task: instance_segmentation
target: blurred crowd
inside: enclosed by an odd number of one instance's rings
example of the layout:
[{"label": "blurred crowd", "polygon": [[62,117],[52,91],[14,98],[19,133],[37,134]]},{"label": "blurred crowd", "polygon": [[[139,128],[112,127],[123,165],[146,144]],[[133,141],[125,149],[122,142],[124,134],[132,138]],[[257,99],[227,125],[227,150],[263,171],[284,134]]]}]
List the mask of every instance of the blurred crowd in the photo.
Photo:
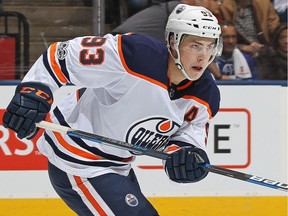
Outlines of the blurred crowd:
[{"label": "blurred crowd", "polygon": [[182,0],[178,1],[158,0],[128,0],[130,8],[130,13],[128,19],[124,21],[111,32],[114,34],[131,32],[150,35],[165,43],[164,35],[165,25],[168,16],[177,4],[182,3],[198,6],[202,6],[208,9],[217,17],[222,29],[223,49],[222,55],[217,57],[210,65],[207,70],[209,70],[215,79],[222,80],[287,80],[287,9],[288,5],[287,0]]},{"label": "blurred crowd", "polygon": [[[217,18],[222,27],[223,50],[222,55],[216,57],[214,61],[209,65],[208,69],[216,80],[287,80],[287,16],[288,0],[177,0],[105,0],[105,22],[113,23],[111,34],[121,34],[130,32],[149,35],[165,43],[165,26],[169,15],[178,3],[182,3],[197,6],[202,6],[210,10]],[[93,6],[93,1],[89,0],[82,0],[85,6]],[[125,19],[118,14],[126,11]],[[0,14],[2,10],[3,0],[0,0]],[[120,7],[125,3],[126,7]]]}]

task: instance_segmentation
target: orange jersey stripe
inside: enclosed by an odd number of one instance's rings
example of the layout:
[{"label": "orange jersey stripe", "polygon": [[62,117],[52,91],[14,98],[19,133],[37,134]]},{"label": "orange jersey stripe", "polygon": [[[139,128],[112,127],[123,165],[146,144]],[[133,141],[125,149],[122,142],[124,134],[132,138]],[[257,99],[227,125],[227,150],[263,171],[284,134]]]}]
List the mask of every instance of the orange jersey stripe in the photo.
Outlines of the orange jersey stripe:
[{"label": "orange jersey stripe", "polygon": [[56,47],[57,43],[55,43],[51,45],[50,50],[50,57],[51,65],[55,73],[55,74],[62,83],[68,83],[68,80],[67,79],[61,70],[61,69],[57,63],[56,58],[55,60]]},{"label": "orange jersey stripe", "polygon": [[207,110],[208,114],[209,112],[209,117],[211,120],[212,116],[212,112],[208,103],[205,101],[197,97],[193,96],[186,95],[184,96],[183,97],[183,98],[188,99],[192,99],[196,101],[205,106],[206,106]]},{"label": "orange jersey stripe", "polygon": [[[81,150],[77,148],[72,146],[64,140],[64,139],[61,134],[57,132],[53,132],[58,142],[66,149],[75,154],[88,159],[97,160],[105,160],[105,158],[100,157],[93,154],[88,154],[90,153]],[[128,162],[133,160],[134,158],[134,156],[130,156],[132,157],[125,158],[122,160],[120,161],[123,162]],[[50,117],[50,114],[48,114],[46,118],[46,122],[47,121],[52,123],[52,121]]]},{"label": "orange jersey stripe", "polygon": [[133,75],[141,78],[157,85],[165,89],[167,89],[167,86],[164,84],[158,81],[141,74],[140,74],[136,72],[131,70],[127,65],[125,61],[121,44],[122,44],[122,35],[119,35],[118,38],[118,50],[122,64],[127,72]]},{"label": "orange jersey stripe", "polygon": [[77,176],[73,176],[77,184],[77,185],[81,190],[86,197],[97,211],[100,215],[101,216],[107,216],[107,214],[105,212],[98,203],[88,189],[84,184],[81,179],[81,178]]},{"label": "orange jersey stripe", "polygon": [[75,154],[84,158],[94,160],[99,160],[104,159],[100,157],[93,154],[91,154],[75,147],[70,145],[69,143],[65,141],[61,134],[57,132],[53,132],[58,142],[66,149],[74,154]]},{"label": "orange jersey stripe", "polygon": [[190,86],[193,82],[194,81],[188,81],[185,85],[178,87],[177,90],[182,90]]},{"label": "orange jersey stripe", "polygon": [[79,88],[76,92],[76,101],[78,102],[80,98]]}]

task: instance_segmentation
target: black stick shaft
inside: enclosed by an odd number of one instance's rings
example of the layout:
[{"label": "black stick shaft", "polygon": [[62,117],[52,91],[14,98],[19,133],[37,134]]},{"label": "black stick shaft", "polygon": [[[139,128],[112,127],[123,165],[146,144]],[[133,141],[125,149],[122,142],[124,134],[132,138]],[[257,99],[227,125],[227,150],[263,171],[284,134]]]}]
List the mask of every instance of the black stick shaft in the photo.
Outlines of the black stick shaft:
[{"label": "black stick shaft", "polygon": [[158,151],[143,147],[134,145],[126,142],[121,141],[106,137],[77,130],[69,129],[67,133],[67,135],[81,138],[96,142],[102,142],[108,145],[122,149],[135,152],[135,153],[150,156],[156,158],[165,160],[168,156],[166,153]]}]

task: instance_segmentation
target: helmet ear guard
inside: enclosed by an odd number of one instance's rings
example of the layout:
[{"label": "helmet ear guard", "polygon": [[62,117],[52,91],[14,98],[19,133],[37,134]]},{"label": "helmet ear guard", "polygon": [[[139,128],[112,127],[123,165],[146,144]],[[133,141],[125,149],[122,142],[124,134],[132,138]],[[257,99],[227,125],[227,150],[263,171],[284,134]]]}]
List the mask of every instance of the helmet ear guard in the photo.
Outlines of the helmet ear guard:
[{"label": "helmet ear guard", "polygon": [[215,49],[213,54],[209,60],[209,64],[213,61],[216,56],[221,56],[222,54],[223,46],[223,42],[222,37],[218,37],[220,38],[215,40],[217,40],[215,45]]},{"label": "helmet ear guard", "polygon": [[222,37],[218,37],[220,38],[217,40],[219,40],[217,44],[218,44],[216,48],[217,49],[216,56],[221,56],[222,55],[223,47],[223,41]]}]

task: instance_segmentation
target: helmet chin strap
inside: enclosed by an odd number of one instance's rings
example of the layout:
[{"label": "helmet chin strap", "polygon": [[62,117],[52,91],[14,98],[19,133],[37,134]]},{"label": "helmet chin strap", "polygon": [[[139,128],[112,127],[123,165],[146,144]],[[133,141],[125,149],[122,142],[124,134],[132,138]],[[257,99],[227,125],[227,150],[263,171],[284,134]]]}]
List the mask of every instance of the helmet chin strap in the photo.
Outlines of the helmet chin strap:
[{"label": "helmet chin strap", "polygon": [[191,81],[195,81],[193,79],[189,77],[189,76],[185,70],[183,65],[182,64],[180,60],[180,53],[178,47],[176,49],[177,55],[178,57],[176,58],[173,56],[170,50],[171,49],[168,49],[171,56],[174,60],[175,64],[177,67],[182,73],[185,77],[187,79]]},{"label": "helmet chin strap", "polygon": [[175,60],[175,64],[185,77],[187,79],[191,81],[195,81],[193,79],[189,77],[189,76],[182,65],[180,61]]}]

